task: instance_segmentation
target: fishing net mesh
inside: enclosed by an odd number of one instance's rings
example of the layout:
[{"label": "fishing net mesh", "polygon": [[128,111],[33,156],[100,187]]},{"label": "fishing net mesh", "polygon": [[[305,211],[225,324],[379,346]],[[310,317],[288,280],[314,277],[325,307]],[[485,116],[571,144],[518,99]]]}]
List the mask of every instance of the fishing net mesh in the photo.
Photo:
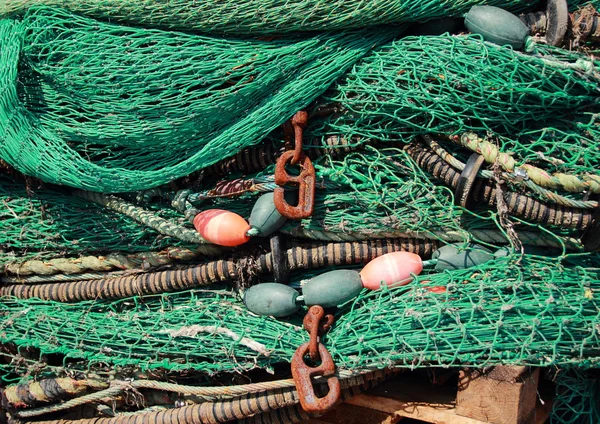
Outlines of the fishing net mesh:
[{"label": "fishing net mesh", "polygon": [[557,387],[557,396],[551,412],[550,423],[571,424],[579,423],[582,424],[594,423],[600,421],[600,389],[597,376],[593,371],[584,371],[574,368],[561,371],[556,376],[554,380]]},{"label": "fishing net mesh", "polygon": [[243,147],[255,144],[299,109],[307,105],[350,65],[377,44],[399,33],[400,29],[338,34],[321,34],[306,38],[262,40],[224,39],[113,25],[70,14],[62,10],[42,7],[31,9],[21,21],[3,20],[0,25],[1,60],[5,64],[0,75],[2,114],[2,158],[19,170],[50,182],[97,191],[113,192],[138,190],[163,184],[234,154]]},{"label": "fishing net mesh", "polygon": [[[233,155],[242,148],[256,144],[297,110],[308,105],[348,68],[374,47],[401,33],[401,28],[338,34],[319,34],[308,38],[230,39],[113,25],[43,6],[30,9],[21,20],[2,20],[2,61],[7,64],[0,77],[3,107],[1,157],[20,171],[49,182],[102,192],[121,192],[156,187]],[[406,37],[376,50],[344,76],[334,88],[317,102],[341,105],[343,112],[315,121],[310,133],[319,137],[331,133],[368,140],[406,140],[424,132],[454,134],[477,130],[484,137],[488,131],[500,139],[500,147],[519,156],[521,162],[540,162],[551,171],[591,174],[599,153],[594,147],[600,134],[594,108],[598,102],[598,63],[578,53],[534,45],[525,54],[481,41],[475,37]],[[581,149],[569,149],[571,141],[579,143]]]},{"label": "fishing net mesh", "polygon": [[[600,359],[598,325],[600,318],[597,295],[600,284],[599,257],[564,257],[564,267],[551,260],[529,256],[500,258],[473,269],[423,275],[407,286],[398,289],[364,292],[355,300],[338,308],[335,327],[327,334],[327,345],[338,366],[349,369],[373,366],[383,367],[394,364],[409,367],[436,366],[481,366],[505,364],[595,367]],[[7,377],[14,378],[15,368],[28,377],[54,371],[43,364],[47,355],[62,354],[64,370],[93,370],[100,373],[105,368],[133,366],[140,369],[195,370],[209,373],[267,367],[290,360],[295,349],[309,337],[301,326],[302,312],[285,321],[256,316],[248,312],[236,293],[228,289],[216,289],[106,302],[89,302],[69,304],[28,300],[5,299],[1,306],[0,340],[7,346],[13,346],[12,361],[1,366]],[[445,294],[427,290],[439,286],[447,288]],[[296,284],[311,275],[295,275]],[[34,354],[18,347],[36,348]]]},{"label": "fishing net mesh", "polygon": [[[6,176],[0,175],[0,218],[2,222],[2,230],[0,234],[0,248],[4,250],[0,257],[0,265],[5,265],[13,261],[34,258],[42,259],[57,256],[90,252],[139,252],[157,250],[170,246],[185,245],[180,240],[162,235],[124,215],[109,211],[98,205],[60,190],[50,188],[36,189],[29,195],[24,184]],[[155,214],[176,222],[182,218],[179,214],[171,208],[162,208],[150,205]]]},{"label": "fishing net mesh", "polygon": [[325,101],[340,105],[342,112],[322,120],[321,128],[315,125],[315,134],[336,133],[353,140],[392,140],[408,141],[419,134],[459,134],[472,130],[484,136],[488,133],[496,137],[501,152],[513,152],[518,163],[540,163],[546,170],[595,175],[594,165],[599,161],[597,146],[600,135],[600,124],[597,113],[592,113],[598,105],[598,83],[600,76],[596,70],[586,76],[586,69],[597,69],[599,62],[565,50],[533,44],[527,54],[484,42],[478,37],[431,36],[427,37],[404,37],[371,54],[348,72],[325,97]]},{"label": "fishing net mesh", "polygon": [[[107,193],[145,190],[166,184],[270,138],[280,144],[280,134],[272,131],[303,107],[335,106],[333,114],[310,118],[308,151],[333,135],[362,150],[344,156],[334,155],[314,161],[323,185],[317,192],[314,216],[283,228],[318,232],[378,234],[387,231],[406,231],[435,237],[453,232],[461,242],[476,241],[495,247],[511,241],[495,210],[477,209],[473,212],[454,206],[452,190],[434,182],[401,147],[420,134],[443,134],[443,147],[464,163],[471,153],[454,142],[467,131],[492,141],[520,164],[534,165],[544,172],[572,175],[598,185],[600,126],[598,119],[598,61],[585,55],[528,42],[525,53],[487,43],[475,36],[422,36],[392,40],[405,26],[346,32],[241,39],[118,25],[76,15],[72,11],[98,18],[180,30],[252,35],[340,29],[459,16],[479,2],[282,2],[96,1],[8,1],[0,5],[0,15],[11,15],[0,22],[0,157],[23,173],[51,183]],[[327,336],[327,346],[340,368],[453,366],[532,365],[565,368],[556,377],[558,396],[552,422],[598,422],[598,385],[584,370],[597,367],[600,356],[598,292],[600,288],[600,258],[597,253],[565,255],[563,240],[582,235],[574,230],[545,227],[513,219],[515,225],[549,235],[563,251],[561,257],[509,256],[466,270],[424,274],[406,287],[365,293],[337,310],[336,325]],[[0,372],[4,384],[81,372],[103,376],[152,370],[213,373],[267,368],[288,362],[298,345],[307,340],[300,313],[285,321],[249,314],[236,291],[226,287],[154,296],[73,304],[6,298],[0,304]],[[72,195],[67,189],[44,185],[30,193],[23,183],[3,175],[0,179],[1,265],[25,259],[121,251],[150,251],[183,244],[127,217]],[[230,199],[208,199],[200,208],[223,207],[248,218],[256,193]],[[168,202],[151,201],[142,207],[182,227],[192,227]],[[512,12],[528,9],[534,1],[499,2]],[[482,240],[473,235],[476,230],[495,230],[501,238]],[[266,180],[274,173],[272,165],[248,177]],[[554,187],[552,191],[577,202],[583,196]],[[294,288],[314,274],[304,273],[292,276]]]},{"label": "fishing net mesh", "polygon": [[[29,7],[42,4],[60,7],[88,15],[118,21],[131,22],[145,25],[187,30],[200,30],[204,32],[243,34],[276,34],[315,30],[337,30],[393,23],[423,21],[451,16],[460,17],[473,6],[479,4],[497,5],[515,12],[525,10],[538,2],[529,0],[491,1],[471,0],[459,2],[451,1],[420,1],[416,0],[363,2],[355,0],[350,1],[296,0],[281,2],[273,0],[247,0],[239,2],[225,2],[216,0],[202,1],[192,1],[180,0],[165,2],[157,0],[140,0],[132,3],[122,0],[86,0],[80,1],[58,0],[6,0],[0,7],[0,15],[23,11]],[[585,3],[577,0],[569,3],[572,7]]]}]

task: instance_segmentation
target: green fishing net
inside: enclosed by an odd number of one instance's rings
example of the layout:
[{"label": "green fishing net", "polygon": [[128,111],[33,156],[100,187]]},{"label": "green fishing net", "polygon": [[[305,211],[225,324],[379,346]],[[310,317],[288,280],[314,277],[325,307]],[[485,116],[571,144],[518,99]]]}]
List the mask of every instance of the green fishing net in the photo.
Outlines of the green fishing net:
[{"label": "green fishing net", "polygon": [[596,370],[585,371],[574,368],[568,368],[563,370],[559,370],[554,379],[556,386],[556,396],[549,421],[553,424],[590,424],[600,422],[600,386],[597,376]]},{"label": "green fishing net", "polygon": [[600,159],[597,147],[600,137],[600,123],[598,119],[600,63],[585,55],[531,42],[527,52],[520,52],[483,41],[479,36],[443,36],[404,37],[372,53],[349,71],[319,102],[339,105],[341,112],[329,116],[312,126],[313,133],[320,136],[333,133],[359,142],[369,140],[408,141],[420,134],[460,135],[466,131],[478,132],[480,136],[492,135],[497,138],[501,151],[514,153],[521,163],[535,162],[552,171],[596,174],[595,165]]},{"label": "green fishing net", "polygon": [[116,192],[139,190],[161,185],[234,154],[243,147],[254,144],[325,90],[345,69],[376,45],[400,33],[402,28],[335,34],[323,33],[309,37],[281,39],[228,39],[113,25],[74,15],[60,9],[39,7],[30,9],[21,20],[0,20],[0,62],[4,64],[0,72],[0,156],[18,170],[46,181],[95,191]]},{"label": "green fishing net", "polygon": [[[230,1],[208,0],[203,1],[171,0],[167,2],[159,0],[138,0],[134,2],[123,0],[4,0],[0,6],[0,15],[23,11],[32,6],[41,4],[57,6],[80,13],[113,21],[131,22],[148,26],[159,26],[174,29],[236,34],[277,34],[311,30],[325,31],[347,29],[392,23],[423,21],[451,16],[460,17],[473,6],[479,4],[496,5],[515,12],[526,10],[538,2],[531,0],[488,1],[474,0],[461,1],[379,0],[366,2],[355,0],[293,0],[284,2],[273,0],[252,0]],[[569,1],[571,8],[583,4],[581,0]]]},{"label": "green fishing net", "polygon": [[[365,291],[355,300],[339,308],[335,325],[327,336],[327,346],[339,367],[352,369],[370,366],[382,367],[394,364],[410,367],[431,365],[452,366],[482,366],[504,364],[594,367],[600,359],[598,292],[600,288],[600,262],[597,254],[546,259],[532,256],[499,258],[475,268],[422,275],[409,285],[393,290]],[[289,361],[294,351],[308,336],[301,326],[302,312],[287,320],[255,316],[248,311],[235,293],[228,289],[202,290],[109,302],[87,302],[68,304],[30,300],[4,299],[1,305],[0,341],[14,350],[3,353],[13,361],[1,366],[7,378],[15,378],[11,372],[17,370],[24,376],[55,371],[44,364],[48,355],[59,354],[65,359],[60,365],[66,370],[94,370],[133,367],[137,369],[196,370],[210,373],[272,366],[277,363]],[[445,293],[430,289],[438,286],[445,287]],[[295,275],[294,281],[311,277]]]},{"label": "green fishing net", "polygon": [[[0,265],[24,259],[83,254],[83,253],[136,252],[158,250],[168,246],[183,245],[179,240],[164,236],[122,214],[112,212],[100,206],[72,195],[60,189],[47,187],[41,188],[35,187],[31,194],[28,194],[24,184],[16,181],[10,177],[0,174],[0,219],[2,223],[0,234]],[[177,211],[157,205],[150,205],[151,210],[158,215],[175,222],[182,217]]]},{"label": "green fishing net", "polygon": [[[359,232],[365,236],[379,234],[385,231],[432,232],[443,230],[450,231],[460,231],[460,212],[451,205],[452,192],[443,186],[436,186],[403,150],[396,148],[379,149],[367,146],[364,150],[348,154],[341,159],[334,159],[328,156],[313,162],[322,187],[316,190],[315,209],[311,217],[300,221],[300,227],[307,230],[326,231],[341,233],[355,233]],[[248,218],[256,198],[262,193],[256,193],[241,197],[217,199],[199,204],[199,208],[204,209],[215,207],[231,210]],[[263,171],[246,176],[247,179],[266,180],[274,174],[274,166],[269,166]],[[298,226],[298,221],[288,221],[285,228],[290,230]]]},{"label": "green fishing net", "polygon": [[[62,10],[41,7],[30,10],[21,21],[4,20],[2,24],[3,61],[8,64],[0,79],[3,96],[1,127],[4,135],[0,156],[21,171],[47,181],[96,191],[115,192],[152,188],[210,165],[255,143],[324,91],[333,80],[377,44],[399,33],[400,29],[338,34],[320,34],[309,38],[245,40],[217,38],[112,25],[72,15]],[[562,172],[590,173],[597,157],[598,64],[577,53],[531,44],[525,54],[481,41],[478,37],[406,37],[373,52],[339,81],[332,91],[318,102],[339,105],[342,111],[313,124],[312,134],[325,136],[325,131],[351,138],[407,140],[420,133],[458,134],[468,130],[500,136],[503,148],[521,155],[523,161],[538,160],[551,143],[550,153]],[[581,147],[576,153],[569,147],[575,139]]]},{"label": "green fishing net", "polygon": [[[326,156],[314,161],[321,187],[316,192],[314,213],[310,218],[286,222],[282,232],[301,238],[328,240],[361,240],[374,237],[412,237],[419,235],[444,241],[475,241],[495,248],[511,242],[500,222],[497,210],[481,207],[472,212],[455,206],[452,190],[436,184],[420,169],[406,152],[397,148],[364,146],[363,150],[350,153],[339,159]],[[46,187],[34,191],[32,198],[27,193],[24,185],[4,176],[1,190],[3,202],[0,209],[5,218],[2,263],[21,262],[32,257],[45,258],[109,252],[129,252],[159,250],[167,246],[181,245],[193,249],[193,245],[165,235],[125,215],[73,195],[69,191]],[[579,231],[538,225],[513,219],[523,244],[538,244],[560,248],[577,248],[577,243],[568,242],[579,236]],[[215,208],[230,210],[248,219],[255,202],[263,192],[251,192],[240,196],[208,198],[194,204],[200,211]],[[137,205],[155,216],[166,219],[178,228],[187,229],[193,228],[181,212],[172,207],[169,202],[159,198],[153,198]],[[268,166],[265,170],[243,177],[270,192],[276,187],[272,180],[273,166]],[[127,196],[129,203],[134,205],[137,199]],[[211,179],[207,177],[207,190],[211,190]],[[263,185],[256,181],[271,181]]]},{"label": "green fishing net", "polygon": [[[0,43],[0,157],[22,172],[45,181],[99,192],[131,192],[161,186],[212,164],[266,138],[281,139],[275,129],[301,107],[335,106],[333,114],[310,117],[308,149],[335,135],[361,150],[314,160],[320,185],[311,218],[285,224],[284,233],[329,240],[334,233],[349,239],[404,233],[446,240],[475,241],[495,248],[513,241],[497,210],[477,206],[472,212],[453,205],[453,190],[437,183],[401,148],[420,134],[442,134],[444,148],[464,163],[472,152],[453,143],[451,137],[470,130],[497,143],[501,150],[512,153],[519,164],[533,164],[546,171],[597,176],[600,161],[599,62],[582,54],[528,42],[525,53],[483,42],[478,36],[429,36],[395,39],[405,27],[242,39],[121,26],[114,21],[216,33],[253,34],[293,33],[300,30],[330,30],[458,16],[479,2],[276,2],[208,2],[8,0],[0,8]],[[599,322],[600,257],[593,253],[565,255],[565,242],[581,236],[578,231],[541,226],[512,218],[515,229],[533,231],[530,242],[546,235],[558,248],[559,258],[510,255],[464,271],[425,272],[406,287],[363,293],[337,310],[336,323],[325,341],[340,368],[525,365],[586,369],[600,366]],[[4,298],[0,304],[0,373],[4,383],[92,372],[104,378],[143,371],[216,373],[274,367],[289,361],[296,347],[306,340],[301,311],[286,321],[250,314],[232,288],[219,286],[214,289],[73,304]],[[28,193],[23,184],[5,176],[0,176],[1,265],[17,260],[101,252],[158,250],[179,243],[128,217],[75,196],[67,189],[47,185]],[[582,371],[557,376],[559,399],[552,415],[555,422],[597,421],[598,409],[593,400],[599,389]],[[229,209],[247,218],[259,192],[232,198],[207,199],[195,207]],[[164,198],[145,201],[139,206],[182,227],[192,227]],[[272,185],[273,166],[247,176]],[[532,1],[512,1],[501,5],[513,11],[531,9]],[[292,276],[294,287],[324,269]],[[196,188],[208,190],[215,181],[208,176]],[[510,185],[515,191],[528,192],[520,185]],[[107,20],[97,21],[71,11]]]},{"label": "green fishing net", "polygon": [[[512,242],[501,222],[498,211],[495,207],[477,206],[471,211],[455,205],[453,191],[442,184],[436,184],[432,177],[421,170],[406,151],[386,144],[382,146],[365,145],[359,150],[341,155],[325,156],[313,161],[319,183],[316,193],[314,211],[310,218],[297,221],[287,221],[281,231],[302,238],[339,241],[348,241],[387,237],[412,237],[417,236],[446,241],[474,241],[494,248]],[[252,181],[255,187],[260,186],[261,191],[247,193],[240,196],[207,198],[194,204],[200,210],[227,209],[248,219],[254,204],[263,191],[272,191],[276,186],[273,181],[274,166],[267,166],[265,170],[242,177],[247,181]],[[577,239],[582,231],[527,222],[513,217],[512,221],[523,244],[560,248],[577,249],[581,246]],[[209,188],[214,187],[214,178],[206,178],[205,182]],[[237,174],[226,177],[232,180]]]}]

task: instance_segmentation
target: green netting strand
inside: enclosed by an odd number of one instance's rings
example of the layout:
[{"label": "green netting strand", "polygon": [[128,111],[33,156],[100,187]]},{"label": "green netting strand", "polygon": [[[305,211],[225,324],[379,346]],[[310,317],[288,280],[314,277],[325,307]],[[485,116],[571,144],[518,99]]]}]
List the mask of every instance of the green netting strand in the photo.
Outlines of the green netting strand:
[{"label": "green netting strand", "polygon": [[597,370],[584,371],[576,368],[571,368],[558,371],[554,379],[556,386],[556,395],[550,417],[550,424],[594,424],[600,422],[600,383],[595,375]]}]

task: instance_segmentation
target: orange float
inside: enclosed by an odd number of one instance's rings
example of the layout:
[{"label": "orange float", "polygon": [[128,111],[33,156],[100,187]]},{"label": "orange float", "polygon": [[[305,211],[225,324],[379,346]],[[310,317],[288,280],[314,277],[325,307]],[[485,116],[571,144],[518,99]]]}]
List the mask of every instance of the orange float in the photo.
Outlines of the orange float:
[{"label": "orange float", "polygon": [[193,223],[195,228],[205,240],[218,245],[231,247],[238,246],[247,242],[251,238],[246,235],[251,226],[239,215],[229,211],[217,209],[210,209],[202,212],[195,216]]},{"label": "orange float", "polygon": [[423,268],[423,263],[419,255],[408,252],[392,252],[381,256],[372,260],[364,267],[360,273],[361,279],[364,287],[373,290],[379,289],[382,283],[388,286],[402,285],[409,283],[411,274],[420,274]]}]

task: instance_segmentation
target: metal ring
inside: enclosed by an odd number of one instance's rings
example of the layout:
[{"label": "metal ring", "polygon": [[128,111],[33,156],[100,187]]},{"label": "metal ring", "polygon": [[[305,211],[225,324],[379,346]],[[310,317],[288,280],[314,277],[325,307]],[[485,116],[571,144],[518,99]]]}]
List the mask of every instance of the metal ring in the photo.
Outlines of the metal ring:
[{"label": "metal ring", "polygon": [[478,153],[474,153],[468,160],[460,176],[454,193],[455,197],[455,205],[464,207],[468,209],[472,202],[471,195],[472,189],[478,173],[485,161],[484,157]]}]

